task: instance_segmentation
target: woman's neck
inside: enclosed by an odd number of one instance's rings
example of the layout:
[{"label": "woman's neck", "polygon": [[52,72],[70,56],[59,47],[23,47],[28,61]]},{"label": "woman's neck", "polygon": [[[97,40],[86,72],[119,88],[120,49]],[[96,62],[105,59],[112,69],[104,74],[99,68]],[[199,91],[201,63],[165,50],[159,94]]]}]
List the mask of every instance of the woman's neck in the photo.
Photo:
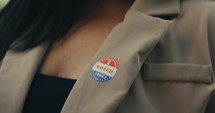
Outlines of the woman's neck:
[{"label": "woman's neck", "polygon": [[97,5],[99,5],[99,6],[93,10],[90,16],[91,18],[89,19],[121,19],[121,20],[123,19],[125,14],[130,7],[132,3],[132,2],[127,1],[123,0],[106,0],[101,3]]}]

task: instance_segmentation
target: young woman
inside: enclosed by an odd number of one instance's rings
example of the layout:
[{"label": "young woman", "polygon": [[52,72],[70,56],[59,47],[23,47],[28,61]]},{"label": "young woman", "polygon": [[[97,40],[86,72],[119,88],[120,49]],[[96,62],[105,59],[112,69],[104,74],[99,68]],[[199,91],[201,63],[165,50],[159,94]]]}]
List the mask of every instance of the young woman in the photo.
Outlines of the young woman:
[{"label": "young woman", "polygon": [[2,11],[0,15],[0,50],[1,54],[0,69],[0,113],[214,113],[215,97],[213,92],[215,88],[214,77],[215,53],[214,44],[215,46],[215,2],[208,0],[135,0],[60,0],[11,0],[7,6]]}]

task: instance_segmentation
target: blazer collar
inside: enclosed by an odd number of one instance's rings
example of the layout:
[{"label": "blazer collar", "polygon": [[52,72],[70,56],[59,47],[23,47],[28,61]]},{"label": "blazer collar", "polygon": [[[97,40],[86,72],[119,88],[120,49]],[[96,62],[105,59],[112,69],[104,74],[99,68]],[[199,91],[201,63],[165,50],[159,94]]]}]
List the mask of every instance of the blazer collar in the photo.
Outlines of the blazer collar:
[{"label": "blazer collar", "polygon": [[140,11],[145,13],[146,14],[156,16],[162,16],[175,15],[179,15],[180,13],[180,0],[136,0],[136,1],[132,7],[135,8]]},{"label": "blazer collar", "polygon": [[3,113],[21,113],[28,90],[32,80],[47,49],[49,44],[45,44],[34,48],[34,49],[22,52],[8,51],[5,56],[3,60],[2,65],[0,69],[0,111]]}]

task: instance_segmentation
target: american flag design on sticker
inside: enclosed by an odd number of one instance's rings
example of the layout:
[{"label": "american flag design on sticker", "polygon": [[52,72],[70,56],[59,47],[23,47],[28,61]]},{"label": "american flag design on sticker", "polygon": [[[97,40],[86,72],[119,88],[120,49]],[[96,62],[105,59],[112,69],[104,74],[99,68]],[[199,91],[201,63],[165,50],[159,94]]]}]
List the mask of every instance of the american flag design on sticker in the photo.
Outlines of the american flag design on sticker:
[{"label": "american flag design on sticker", "polygon": [[102,59],[95,64],[92,69],[92,75],[95,80],[101,82],[105,82],[111,80],[115,75],[117,71],[117,66],[118,68],[117,62],[112,58],[105,58],[103,59]]}]

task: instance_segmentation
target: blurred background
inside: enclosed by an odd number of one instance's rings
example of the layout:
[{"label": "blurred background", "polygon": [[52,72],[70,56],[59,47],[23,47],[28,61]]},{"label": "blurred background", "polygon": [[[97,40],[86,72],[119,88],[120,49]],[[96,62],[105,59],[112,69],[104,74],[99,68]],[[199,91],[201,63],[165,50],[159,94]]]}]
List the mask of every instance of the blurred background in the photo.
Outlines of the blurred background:
[{"label": "blurred background", "polygon": [[7,4],[9,0],[0,0],[0,10]]}]

